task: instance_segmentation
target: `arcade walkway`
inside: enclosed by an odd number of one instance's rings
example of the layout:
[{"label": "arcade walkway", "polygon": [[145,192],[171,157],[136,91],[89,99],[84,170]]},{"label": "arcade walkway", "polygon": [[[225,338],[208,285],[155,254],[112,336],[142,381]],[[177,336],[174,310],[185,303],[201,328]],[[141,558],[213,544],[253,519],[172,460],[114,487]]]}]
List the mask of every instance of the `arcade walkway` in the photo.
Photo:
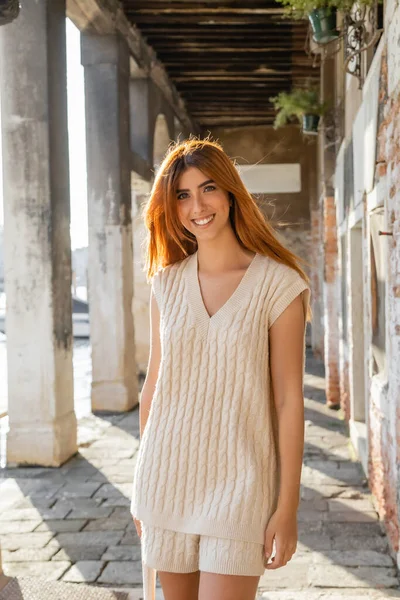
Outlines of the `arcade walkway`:
[{"label": "arcade walkway", "polygon": [[[136,408],[132,413],[105,417],[89,416],[79,420],[79,454],[60,468],[24,468],[3,470],[0,488],[0,531],[5,575],[15,578],[0,593],[0,600],[40,600],[69,598],[91,600],[139,600],[141,593],[140,543],[129,514],[129,502],[135,457],[138,448],[139,412]],[[302,499],[299,515],[299,540],[297,553],[286,566],[275,571],[266,571],[260,582],[260,598],[267,600],[354,600],[400,598],[399,583],[394,563],[388,553],[387,541],[379,522],[359,463],[354,461],[345,426],[338,413],[325,408],[323,366],[308,354],[305,384],[306,410],[306,439],[302,481]],[[163,598],[159,586],[158,597]]]}]

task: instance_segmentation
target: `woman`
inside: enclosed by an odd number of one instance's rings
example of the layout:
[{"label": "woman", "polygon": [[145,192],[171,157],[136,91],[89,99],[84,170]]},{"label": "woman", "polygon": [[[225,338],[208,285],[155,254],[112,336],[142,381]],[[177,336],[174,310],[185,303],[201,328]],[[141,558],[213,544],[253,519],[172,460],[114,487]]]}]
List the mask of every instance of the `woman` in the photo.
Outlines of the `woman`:
[{"label": "woman", "polygon": [[298,258],[281,244],[243,184],[235,167],[218,143],[208,140],[191,139],[171,146],[157,174],[144,214],[148,230],[147,273],[152,280],[151,307],[151,346],[149,364],[140,402],[141,441],[135,471],[131,511],[141,542],[145,596],[151,598],[157,569],[165,600],[253,600],[264,569],[276,569],[286,564],[295,552],[297,540],[297,518],[304,439],[303,384],[305,353],[305,319],[310,318],[308,278],[298,265]]}]

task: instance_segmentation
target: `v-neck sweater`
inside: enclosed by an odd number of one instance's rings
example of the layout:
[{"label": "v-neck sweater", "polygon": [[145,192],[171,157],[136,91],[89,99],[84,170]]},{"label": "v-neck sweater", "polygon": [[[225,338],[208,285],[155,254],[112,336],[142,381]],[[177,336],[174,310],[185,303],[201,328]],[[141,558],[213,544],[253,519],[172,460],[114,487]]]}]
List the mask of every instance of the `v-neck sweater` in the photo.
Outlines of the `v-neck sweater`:
[{"label": "v-neck sweater", "polygon": [[[263,544],[266,525],[276,508],[279,490],[279,464],[277,424],[269,366],[269,328],[296,296],[303,292],[302,297],[305,317],[310,299],[310,288],[297,271],[264,255],[255,254],[240,283],[224,305],[212,317],[208,314],[202,298],[198,275],[198,251],[192,255],[157,272],[152,281],[152,287],[160,312],[161,362],[147,422],[140,442],[135,468],[131,506],[132,516],[146,524],[182,532],[242,540]],[[304,339],[303,354],[303,382],[305,360]]]}]

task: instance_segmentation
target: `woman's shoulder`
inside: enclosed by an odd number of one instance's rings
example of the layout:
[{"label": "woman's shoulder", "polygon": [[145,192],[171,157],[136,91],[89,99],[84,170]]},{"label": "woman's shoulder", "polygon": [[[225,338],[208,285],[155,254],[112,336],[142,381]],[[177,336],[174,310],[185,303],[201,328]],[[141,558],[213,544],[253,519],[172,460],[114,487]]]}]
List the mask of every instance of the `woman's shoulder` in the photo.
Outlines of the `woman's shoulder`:
[{"label": "woman's shoulder", "polygon": [[293,277],[300,276],[297,270],[294,268],[269,255],[261,255],[261,267],[266,276],[268,280],[275,279],[281,279],[289,276]]},{"label": "woman's shoulder", "polygon": [[156,284],[159,283],[163,283],[172,279],[179,273],[183,272],[186,265],[192,256],[190,255],[180,260],[162,267],[153,275],[152,282]]},{"label": "woman's shoulder", "polygon": [[295,268],[280,261],[270,256],[262,255],[261,268],[264,276],[263,279],[264,287],[267,294],[278,293],[283,290],[294,285],[301,285],[308,286],[307,283]]}]

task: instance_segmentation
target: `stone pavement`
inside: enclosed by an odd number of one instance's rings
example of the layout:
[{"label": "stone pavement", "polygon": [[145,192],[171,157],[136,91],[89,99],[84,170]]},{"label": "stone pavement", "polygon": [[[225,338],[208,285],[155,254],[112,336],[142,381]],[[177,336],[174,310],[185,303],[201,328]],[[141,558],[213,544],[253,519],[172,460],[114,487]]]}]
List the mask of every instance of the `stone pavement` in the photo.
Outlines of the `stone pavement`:
[{"label": "stone pavement", "polygon": [[[86,416],[79,420],[79,453],[59,469],[43,468],[0,469],[0,533],[5,575],[18,577],[21,585],[40,577],[60,589],[60,582],[68,582],[68,598],[82,597],[78,591],[90,584],[91,593],[101,590],[108,597],[118,597],[111,590],[127,591],[126,598],[140,600],[142,591],[140,543],[129,512],[133,473],[139,438],[139,407],[129,414]],[[274,571],[266,571],[260,580],[259,597],[268,600],[337,600],[347,598],[352,600],[400,598],[399,580],[394,561],[389,555],[387,540],[377,516],[360,464],[354,458],[341,413],[327,409],[325,405],[323,367],[308,351],[305,383],[306,435],[302,483],[302,498],[299,513],[299,540],[296,554],[286,566]],[[54,591],[48,595],[43,593],[39,600],[65,598]],[[34,595],[19,594],[18,598],[37,599]],[[158,598],[163,598],[157,578]]]}]

